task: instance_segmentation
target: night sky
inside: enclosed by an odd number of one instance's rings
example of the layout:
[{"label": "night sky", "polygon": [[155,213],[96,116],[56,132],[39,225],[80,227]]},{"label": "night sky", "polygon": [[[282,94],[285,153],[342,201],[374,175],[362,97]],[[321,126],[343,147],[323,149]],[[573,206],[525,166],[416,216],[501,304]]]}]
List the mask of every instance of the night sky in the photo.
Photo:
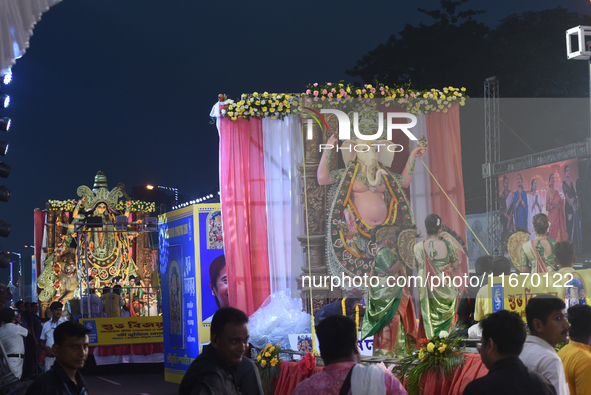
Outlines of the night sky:
[{"label": "night sky", "polygon": [[[346,0],[282,2],[204,2],[192,0],[106,0],[96,1],[64,0],[45,13],[35,28],[27,53],[13,65],[13,83],[4,89],[12,98],[11,106],[0,114],[13,118],[13,128],[4,137],[11,145],[4,161],[13,167],[9,178],[0,182],[12,190],[12,200],[1,204],[0,217],[12,225],[12,235],[0,241],[0,250],[32,254],[32,249],[25,250],[24,245],[33,243],[33,209],[43,207],[48,199],[77,199],[76,190],[79,185],[92,186],[97,170],[105,171],[111,189],[122,181],[130,194],[132,187],[149,183],[180,188],[180,193],[194,199],[218,189],[218,134],[208,115],[221,91],[235,99],[243,92],[303,92],[306,84],[316,82],[354,82],[344,71],[353,67],[359,58],[402,29],[405,24],[432,23],[433,19],[417,11],[417,7],[439,9],[439,0],[358,2]],[[475,18],[491,26],[509,14],[564,6],[574,11],[591,14],[591,3],[587,0],[546,0],[540,1],[488,0],[470,0],[461,9],[485,9],[486,13]]]}]

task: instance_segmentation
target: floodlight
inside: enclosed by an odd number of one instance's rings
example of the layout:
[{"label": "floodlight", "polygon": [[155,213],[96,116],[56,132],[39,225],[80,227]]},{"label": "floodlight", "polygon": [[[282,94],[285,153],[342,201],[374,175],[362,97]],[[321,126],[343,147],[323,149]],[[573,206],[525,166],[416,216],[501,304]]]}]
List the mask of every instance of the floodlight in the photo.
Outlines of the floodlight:
[{"label": "floodlight", "polygon": [[157,218],[155,217],[148,217],[146,218],[145,219],[145,223],[146,227],[145,230],[151,232],[153,232],[158,231],[157,222]]},{"label": "floodlight", "polygon": [[10,69],[9,69],[8,73],[6,73],[3,77],[3,84],[6,85],[10,84],[10,83],[12,80],[12,73]]},{"label": "floodlight", "polygon": [[9,131],[11,124],[11,119],[7,117],[0,117],[0,131]]},{"label": "floodlight", "polygon": [[0,162],[0,177],[5,178],[6,178],[9,176],[11,167],[9,165],[2,162]]},{"label": "floodlight", "polygon": [[8,202],[10,200],[11,196],[11,190],[8,188],[4,186],[0,186],[0,201],[4,202]]},{"label": "floodlight", "polygon": [[86,218],[86,222],[85,223],[87,227],[92,228],[98,228],[103,226],[102,218],[100,217],[95,217],[91,216]]},{"label": "floodlight", "polygon": [[4,141],[0,141],[0,156],[5,156],[7,152],[9,147],[9,143],[8,143]]},{"label": "floodlight", "polygon": [[10,96],[6,94],[2,93],[0,93],[0,103],[2,103],[3,107],[3,108],[7,108],[9,106],[10,102]]},{"label": "floodlight", "polygon": [[127,216],[123,215],[117,215],[115,219],[115,229],[118,231],[123,231],[127,230],[128,219]]},{"label": "floodlight", "polygon": [[11,231],[11,227],[10,224],[5,222],[6,221],[1,220],[0,223],[0,237],[8,237]]}]

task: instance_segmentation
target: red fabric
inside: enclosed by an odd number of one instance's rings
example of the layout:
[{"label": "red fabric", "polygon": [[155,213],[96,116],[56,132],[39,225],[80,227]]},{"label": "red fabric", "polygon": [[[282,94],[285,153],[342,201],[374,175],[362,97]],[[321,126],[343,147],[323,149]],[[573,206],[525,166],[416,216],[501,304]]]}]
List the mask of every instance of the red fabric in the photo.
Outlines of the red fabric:
[{"label": "red fabric", "polygon": [[[34,251],[36,262],[36,272],[37,278],[41,273],[41,255],[43,244],[43,239],[45,223],[45,212],[42,210],[35,210],[34,215],[35,226],[34,233]],[[37,288],[37,294],[41,293],[41,289]]]},{"label": "red fabric", "polygon": [[301,374],[298,368],[298,364],[294,362],[282,361],[280,373],[274,392],[275,395],[291,395],[297,384],[316,373],[322,371],[324,367],[319,367],[317,366],[313,368],[312,372],[306,375]]},{"label": "red fabric", "polygon": [[241,119],[229,121],[222,117],[220,127],[220,175],[222,218],[223,222],[229,299],[230,305],[243,311],[249,316],[254,313],[270,294],[270,283],[267,228],[262,121],[254,119],[249,120]]},{"label": "red fabric", "polygon": [[[428,147],[429,169],[442,187],[441,189],[431,177],[431,204],[432,212],[440,215],[444,223],[459,235],[465,243],[466,239],[465,209],[463,178],[461,152],[459,105],[454,103],[447,113],[441,113],[434,112],[426,116],[428,136]],[[458,254],[461,264],[461,270],[456,276],[462,276],[468,272],[468,262],[464,254]],[[460,214],[455,210],[442,190],[442,188],[449,197],[458,210]],[[464,289],[463,284],[459,291]]]},{"label": "red fabric", "polygon": [[131,344],[111,346],[98,346],[98,356],[125,355],[148,355],[156,353],[163,353],[164,351],[163,343],[147,343],[145,344]]},{"label": "red fabric", "polygon": [[[462,395],[465,388],[470,382],[487,374],[488,370],[482,362],[479,354],[466,354],[465,364],[448,379],[440,378],[439,379],[432,375],[427,375],[423,377],[423,383],[424,387],[423,395]],[[291,395],[298,383],[323,369],[323,367],[315,367],[313,373],[303,376],[300,374],[297,363],[284,361],[281,364],[281,371],[275,389],[275,395]]]},{"label": "red fabric", "polygon": [[449,378],[437,377],[433,374],[427,375],[423,375],[422,381],[424,386],[424,390],[421,394],[428,395],[462,395],[465,388],[470,382],[487,374],[488,370],[482,362],[479,354],[467,354],[466,357],[465,363],[462,368],[455,372],[453,376]]}]

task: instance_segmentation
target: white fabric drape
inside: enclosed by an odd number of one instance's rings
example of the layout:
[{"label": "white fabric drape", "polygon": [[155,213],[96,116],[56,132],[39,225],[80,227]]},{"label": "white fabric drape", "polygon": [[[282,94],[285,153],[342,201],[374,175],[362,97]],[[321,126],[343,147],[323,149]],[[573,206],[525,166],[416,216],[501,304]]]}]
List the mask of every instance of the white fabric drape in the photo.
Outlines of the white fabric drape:
[{"label": "white fabric drape", "polygon": [[[417,159],[415,167],[414,177],[410,185],[411,205],[416,225],[424,236],[424,223],[426,216],[432,212],[431,203],[431,191],[430,176],[423,164]],[[421,135],[427,137],[426,121],[425,114],[417,116],[417,125],[412,128],[412,132],[418,139]],[[428,155],[422,158],[428,167]],[[416,141],[414,145],[416,148]]]},{"label": "white fabric drape", "polygon": [[301,125],[299,116],[288,116],[283,121],[265,118],[262,122],[264,153],[266,201],[270,283],[271,294],[288,289],[296,289],[295,278],[292,274],[292,265],[299,269],[303,264],[301,247],[296,237],[302,234],[302,227],[301,180],[297,167],[302,159]]},{"label": "white fabric drape", "polygon": [[0,74],[6,73],[19,57],[21,57],[29,46],[29,39],[32,34],[35,24],[41,19],[41,15],[45,12],[52,6],[60,2],[62,0],[0,0]]}]

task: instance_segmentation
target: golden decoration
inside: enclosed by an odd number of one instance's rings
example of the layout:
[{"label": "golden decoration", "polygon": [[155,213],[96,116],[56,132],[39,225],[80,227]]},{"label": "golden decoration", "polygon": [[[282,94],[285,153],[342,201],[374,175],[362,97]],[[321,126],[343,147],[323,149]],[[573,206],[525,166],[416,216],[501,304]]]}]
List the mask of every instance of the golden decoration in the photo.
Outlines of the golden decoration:
[{"label": "golden decoration", "polygon": [[508,250],[509,256],[513,264],[520,273],[521,271],[521,264],[522,246],[530,239],[530,234],[522,231],[518,231],[509,237],[508,242]]}]

